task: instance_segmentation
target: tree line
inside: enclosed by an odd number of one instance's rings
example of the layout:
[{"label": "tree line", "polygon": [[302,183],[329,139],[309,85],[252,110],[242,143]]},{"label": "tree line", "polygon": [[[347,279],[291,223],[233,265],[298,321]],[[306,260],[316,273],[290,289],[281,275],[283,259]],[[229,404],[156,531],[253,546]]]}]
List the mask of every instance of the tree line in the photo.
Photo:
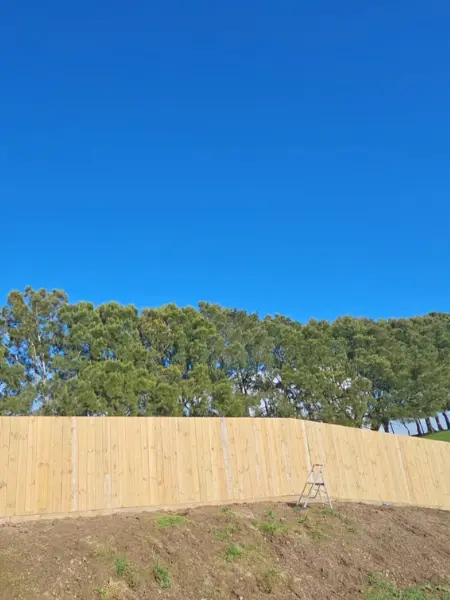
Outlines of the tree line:
[{"label": "tree line", "polygon": [[390,422],[416,423],[419,434],[433,430],[431,418],[435,416],[438,429],[449,428],[450,390],[450,313],[435,313],[413,318],[377,320],[344,316],[332,322],[312,320],[305,324],[280,315],[261,318],[256,314],[200,301],[198,308],[180,308],[173,304],[142,310],[112,302],[98,306],[88,302],[69,303],[65,291],[26,288],[24,292],[12,291],[0,312],[0,415],[136,415],[159,416],[245,416],[292,417],[389,431]]}]

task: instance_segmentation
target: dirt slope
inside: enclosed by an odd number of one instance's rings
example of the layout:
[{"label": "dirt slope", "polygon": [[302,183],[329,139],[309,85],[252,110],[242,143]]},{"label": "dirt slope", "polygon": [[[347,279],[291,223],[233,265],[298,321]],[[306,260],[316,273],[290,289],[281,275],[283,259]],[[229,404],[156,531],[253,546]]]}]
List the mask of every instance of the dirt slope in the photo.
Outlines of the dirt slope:
[{"label": "dirt slope", "polygon": [[76,599],[132,600],[136,599],[199,600],[295,599],[382,598],[398,597],[383,582],[388,580],[400,588],[430,584],[411,598],[450,598],[444,588],[450,585],[450,512],[342,504],[333,511],[316,507],[302,512],[287,504],[255,504],[191,509],[182,513],[149,513],[35,522],[0,526],[0,596],[2,600]]}]

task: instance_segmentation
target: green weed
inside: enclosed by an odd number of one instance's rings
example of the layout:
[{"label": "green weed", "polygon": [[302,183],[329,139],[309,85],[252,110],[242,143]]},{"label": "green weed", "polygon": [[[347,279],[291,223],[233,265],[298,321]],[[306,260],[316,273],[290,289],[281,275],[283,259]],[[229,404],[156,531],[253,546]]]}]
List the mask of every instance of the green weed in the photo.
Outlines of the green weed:
[{"label": "green weed", "polygon": [[164,528],[177,526],[186,523],[186,518],[180,515],[167,515],[165,516],[160,518],[157,522],[160,527]]},{"label": "green weed", "polygon": [[108,592],[106,588],[102,587],[103,588],[97,588],[93,590],[94,595],[99,598],[103,600],[107,600],[108,596]]},{"label": "green weed", "polygon": [[223,541],[229,539],[229,535],[228,531],[219,530],[215,530],[213,533],[216,538]]},{"label": "green weed", "polygon": [[160,588],[165,589],[171,587],[171,578],[168,569],[164,567],[156,567],[152,570],[156,581]]},{"label": "green weed", "polygon": [[366,600],[450,600],[450,588],[446,588],[439,586],[435,586],[427,585],[410,588],[402,590],[383,578],[376,574],[369,574],[369,589],[365,595]]},{"label": "green weed", "polygon": [[269,510],[265,512],[265,514],[266,518],[272,521],[274,521],[276,517],[275,518],[275,514],[274,510]]},{"label": "green weed", "polygon": [[334,509],[329,507],[325,507],[320,510],[320,514],[324,515],[325,516],[337,516],[337,511]]},{"label": "green weed", "polygon": [[237,558],[241,556],[243,552],[243,548],[241,546],[237,545],[233,545],[229,547],[228,547],[225,553],[227,562],[231,562],[233,561]]},{"label": "green weed", "polygon": [[115,568],[117,576],[123,578],[126,583],[131,590],[137,590],[140,584],[140,581],[137,573],[130,563],[126,556],[117,556],[115,559]]},{"label": "green weed", "polygon": [[270,534],[282,533],[286,532],[288,528],[287,525],[270,521],[263,521],[258,523],[258,527],[263,533]]},{"label": "green weed", "polygon": [[128,558],[124,556],[119,556],[115,558],[115,563],[116,575],[119,577],[123,577],[130,569],[130,564]]}]

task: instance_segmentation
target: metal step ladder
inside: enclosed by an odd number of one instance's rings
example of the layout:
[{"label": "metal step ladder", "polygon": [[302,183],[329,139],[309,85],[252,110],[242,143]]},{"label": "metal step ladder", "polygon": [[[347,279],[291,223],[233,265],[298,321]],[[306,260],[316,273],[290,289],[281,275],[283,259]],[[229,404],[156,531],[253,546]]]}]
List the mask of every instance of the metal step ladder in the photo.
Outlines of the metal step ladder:
[{"label": "metal step ladder", "polygon": [[[318,464],[313,464],[302,492],[297,501],[296,506],[303,503],[303,508],[306,509],[310,501],[314,499],[318,496],[323,504],[328,504],[331,510],[333,508],[331,500],[329,496],[323,472],[324,467],[324,463],[316,463]],[[307,490],[308,486],[310,486],[308,492]]]}]

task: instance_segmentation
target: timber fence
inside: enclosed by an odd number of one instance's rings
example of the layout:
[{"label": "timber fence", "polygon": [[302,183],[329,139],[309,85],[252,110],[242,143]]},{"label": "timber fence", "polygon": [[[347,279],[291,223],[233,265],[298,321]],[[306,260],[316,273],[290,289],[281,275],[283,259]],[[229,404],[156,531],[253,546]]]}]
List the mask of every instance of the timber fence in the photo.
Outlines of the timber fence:
[{"label": "timber fence", "polygon": [[450,444],[293,419],[249,418],[41,417],[0,417],[0,519],[81,514],[111,512],[122,509],[139,509],[291,498],[301,491],[312,463],[324,462],[328,489],[334,500],[401,504],[450,509]]}]

